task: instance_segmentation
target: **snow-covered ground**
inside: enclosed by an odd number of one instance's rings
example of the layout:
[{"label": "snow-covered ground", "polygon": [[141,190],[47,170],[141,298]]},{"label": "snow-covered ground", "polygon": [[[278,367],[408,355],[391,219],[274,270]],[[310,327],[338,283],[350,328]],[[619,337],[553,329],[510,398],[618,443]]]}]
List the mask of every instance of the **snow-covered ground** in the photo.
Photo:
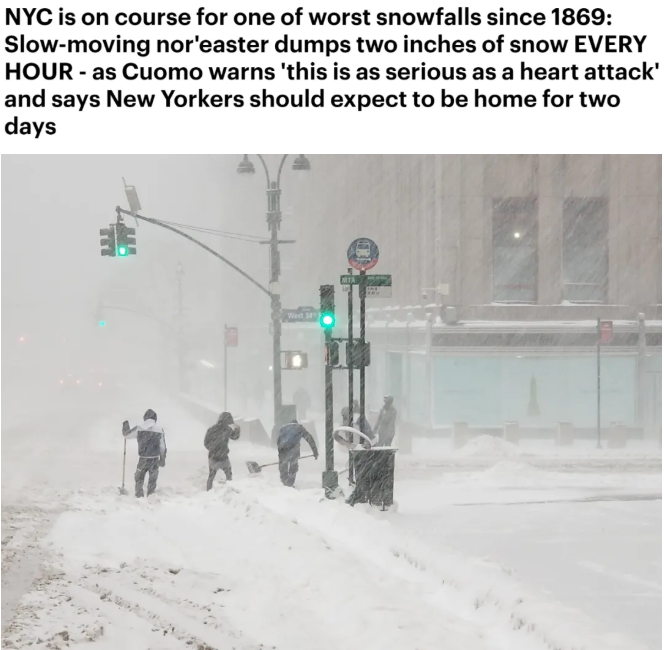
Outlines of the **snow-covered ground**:
[{"label": "snow-covered ground", "polygon": [[[166,399],[136,406],[133,421],[149,406],[157,410],[167,432],[169,453],[156,496],[140,500],[118,495],[123,451],[119,425],[129,414],[111,412],[104,422],[95,417],[95,405],[73,417],[64,414],[3,432],[3,615],[7,590],[14,615],[2,641],[6,647],[58,648],[90,642],[97,648],[157,649],[178,648],[391,649],[633,649],[661,647],[661,457],[649,451],[604,453],[609,469],[592,468],[592,451],[568,455],[549,468],[540,461],[554,456],[532,449],[527,456],[506,446],[425,454],[416,448],[413,456],[398,456],[396,495],[398,512],[381,513],[366,507],[325,500],[319,487],[323,459],[302,461],[297,491],[281,487],[275,467],[265,468],[258,478],[247,478],[245,460],[274,461],[273,451],[238,442],[231,450],[236,480],[205,493],[206,460],[202,442],[205,426]],[[127,483],[130,489],[136,454],[135,445],[128,450]],[[17,567],[18,557],[27,557],[28,569]]]}]

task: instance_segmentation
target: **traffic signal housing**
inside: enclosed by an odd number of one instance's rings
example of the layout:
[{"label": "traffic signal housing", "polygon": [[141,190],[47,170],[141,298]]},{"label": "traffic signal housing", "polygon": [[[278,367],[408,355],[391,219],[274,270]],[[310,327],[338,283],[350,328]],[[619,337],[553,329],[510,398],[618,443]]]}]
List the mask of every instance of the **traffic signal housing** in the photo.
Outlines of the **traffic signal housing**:
[{"label": "traffic signal housing", "polygon": [[116,224],[116,249],[117,255],[123,257],[136,254],[136,239],[132,236],[135,235],[135,228],[131,228],[120,222]]},{"label": "traffic signal housing", "polygon": [[363,343],[356,339],[356,340],[347,342],[346,347],[346,364],[356,369],[357,369],[369,366],[371,361],[371,353],[370,342],[366,341]]},{"label": "traffic signal housing", "polygon": [[325,329],[330,329],[334,327],[336,322],[335,312],[334,289],[334,285],[320,285],[320,313],[319,324]]},{"label": "traffic signal housing", "polygon": [[115,229],[113,225],[111,225],[106,229],[100,229],[99,234],[103,238],[99,240],[102,247],[101,252],[101,256],[116,256],[116,240]]},{"label": "traffic signal housing", "polygon": [[285,351],[285,360],[284,369],[291,370],[300,370],[308,368],[308,354],[297,351]]},{"label": "traffic signal housing", "polygon": [[335,341],[331,341],[325,345],[325,365],[335,367],[340,365],[339,343]]}]

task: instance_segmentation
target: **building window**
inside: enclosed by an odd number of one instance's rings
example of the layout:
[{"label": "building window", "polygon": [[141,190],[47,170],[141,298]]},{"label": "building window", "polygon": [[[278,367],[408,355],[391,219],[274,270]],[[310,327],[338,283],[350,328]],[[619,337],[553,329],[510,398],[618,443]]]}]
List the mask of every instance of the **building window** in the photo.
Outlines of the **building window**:
[{"label": "building window", "polygon": [[563,273],[564,297],[566,301],[578,303],[606,303],[608,283],[608,206],[605,198],[572,198],[565,200],[563,208]]},{"label": "building window", "polygon": [[530,198],[507,198],[493,201],[493,302],[535,303],[537,299],[537,200]]}]

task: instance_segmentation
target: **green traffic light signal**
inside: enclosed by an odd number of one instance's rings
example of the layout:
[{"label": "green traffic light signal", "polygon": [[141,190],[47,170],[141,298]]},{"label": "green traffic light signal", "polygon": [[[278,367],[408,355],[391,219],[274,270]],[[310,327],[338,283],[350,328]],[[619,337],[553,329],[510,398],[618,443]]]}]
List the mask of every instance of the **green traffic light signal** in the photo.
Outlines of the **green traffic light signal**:
[{"label": "green traffic light signal", "polygon": [[128,254],[128,248],[124,246],[119,246],[117,249],[117,255],[120,256],[127,256]]},{"label": "green traffic light signal", "polygon": [[107,323],[103,320],[101,320],[100,319],[99,324],[100,327],[104,327],[106,324]]},{"label": "green traffic light signal", "polygon": [[334,327],[335,323],[335,318],[334,314],[330,313],[323,313],[320,317],[320,325],[325,328],[330,328]]}]

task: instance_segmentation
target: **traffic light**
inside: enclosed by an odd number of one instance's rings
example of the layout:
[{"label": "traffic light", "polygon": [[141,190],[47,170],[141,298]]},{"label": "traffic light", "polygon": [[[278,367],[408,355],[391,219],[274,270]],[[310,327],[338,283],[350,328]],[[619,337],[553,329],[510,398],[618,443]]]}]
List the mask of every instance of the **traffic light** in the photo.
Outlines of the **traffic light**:
[{"label": "traffic light", "polygon": [[325,349],[325,365],[335,367],[340,364],[339,343],[335,341],[333,341],[326,344]]},{"label": "traffic light", "polygon": [[334,285],[320,285],[320,313],[319,322],[321,326],[326,329],[330,329],[334,327],[336,322],[335,313],[334,290]]},{"label": "traffic light", "polygon": [[103,256],[116,256],[116,239],[114,226],[110,225],[108,229],[99,229],[100,236],[103,237],[100,241],[102,247],[101,254]]},{"label": "traffic light", "polygon": [[136,239],[131,235],[135,235],[135,228],[129,228],[123,223],[116,223],[116,250],[118,256],[127,256],[136,254],[136,247],[135,249]]},{"label": "traffic light", "polygon": [[357,369],[369,366],[371,361],[371,353],[370,342],[366,341],[363,344],[357,339],[352,342],[348,341],[346,345],[346,364],[356,369]]},{"label": "traffic light", "polygon": [[284,369],[293,370],[297,370],[306,369],[308,366],[308,354],[297,351],[285,351],[285,362]]}]

